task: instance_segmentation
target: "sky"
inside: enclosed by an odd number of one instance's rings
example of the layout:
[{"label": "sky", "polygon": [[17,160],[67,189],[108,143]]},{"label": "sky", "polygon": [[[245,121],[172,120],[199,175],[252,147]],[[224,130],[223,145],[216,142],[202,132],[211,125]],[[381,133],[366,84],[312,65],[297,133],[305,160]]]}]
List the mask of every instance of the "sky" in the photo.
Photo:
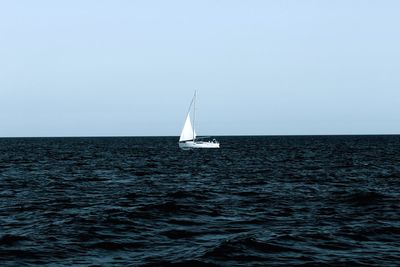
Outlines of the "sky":
[{"label": "sky", "polygon": [[179,136],[194,90],[198,92],[196,128],[199,135],[306,135],[329,134],[400,134],[400,1],[378,0],[312,0],[246,1],[224,0],[200,1],[62,0],[10,1],[0,0],[0,137],[81,136]]}]

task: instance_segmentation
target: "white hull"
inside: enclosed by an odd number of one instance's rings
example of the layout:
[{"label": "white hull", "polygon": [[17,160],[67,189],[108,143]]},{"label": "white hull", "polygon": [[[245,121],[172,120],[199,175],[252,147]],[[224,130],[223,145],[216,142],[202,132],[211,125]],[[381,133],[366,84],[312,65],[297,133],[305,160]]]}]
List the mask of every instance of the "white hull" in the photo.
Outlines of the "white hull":
[{"label": "white hull", "polygon": [[186,141],[184,142],[179,142],[179,147],[184,150],[186,150],[198,148],[220,148],[220,144],[218,142],[214,142],[208,141],[210,142],[198,141]]}]

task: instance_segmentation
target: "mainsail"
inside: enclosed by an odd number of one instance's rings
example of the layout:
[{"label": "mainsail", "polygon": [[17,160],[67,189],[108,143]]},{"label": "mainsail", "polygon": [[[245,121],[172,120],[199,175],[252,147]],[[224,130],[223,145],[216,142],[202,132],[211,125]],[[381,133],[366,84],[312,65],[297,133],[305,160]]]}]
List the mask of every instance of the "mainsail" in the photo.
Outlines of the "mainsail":
[{"label": "mainsail", "polygon": [[183,129],[181,133],[180,140],[179,140],[180,142],[185,141],[193,140],[196,138],[196,134],[192,126],[191,120],[190,117],[190,113],[188,113]]}]

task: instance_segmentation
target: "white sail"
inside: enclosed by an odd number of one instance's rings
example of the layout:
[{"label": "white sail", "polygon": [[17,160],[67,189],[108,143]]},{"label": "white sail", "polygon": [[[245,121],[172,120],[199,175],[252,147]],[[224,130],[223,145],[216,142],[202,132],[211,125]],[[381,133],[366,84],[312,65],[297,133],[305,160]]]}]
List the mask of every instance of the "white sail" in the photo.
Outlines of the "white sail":
[{"label": "white sail", "polygon": [[180,140],[179,140],[180,142],[185,141],[193,140],[196,138],[196,134],[192,126],[191,120],[190,118],[190,114],[188,113],[183,129],[181,133]]}]

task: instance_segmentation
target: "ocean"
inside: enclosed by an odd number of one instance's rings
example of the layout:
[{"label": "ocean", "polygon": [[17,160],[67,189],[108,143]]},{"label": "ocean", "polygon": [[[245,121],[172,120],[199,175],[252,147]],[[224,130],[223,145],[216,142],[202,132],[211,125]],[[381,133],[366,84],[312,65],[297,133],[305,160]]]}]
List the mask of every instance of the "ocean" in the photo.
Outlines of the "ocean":
[{"label": "ocean", "polygon": [[178,150],[177,137],[75,138],[0,138],[0,266],[33,266],[37,265],[66,266],[322,266],[400,266],[400,136],[244,136],[240,137],[218,137],[222,149],[185,151]]}]

